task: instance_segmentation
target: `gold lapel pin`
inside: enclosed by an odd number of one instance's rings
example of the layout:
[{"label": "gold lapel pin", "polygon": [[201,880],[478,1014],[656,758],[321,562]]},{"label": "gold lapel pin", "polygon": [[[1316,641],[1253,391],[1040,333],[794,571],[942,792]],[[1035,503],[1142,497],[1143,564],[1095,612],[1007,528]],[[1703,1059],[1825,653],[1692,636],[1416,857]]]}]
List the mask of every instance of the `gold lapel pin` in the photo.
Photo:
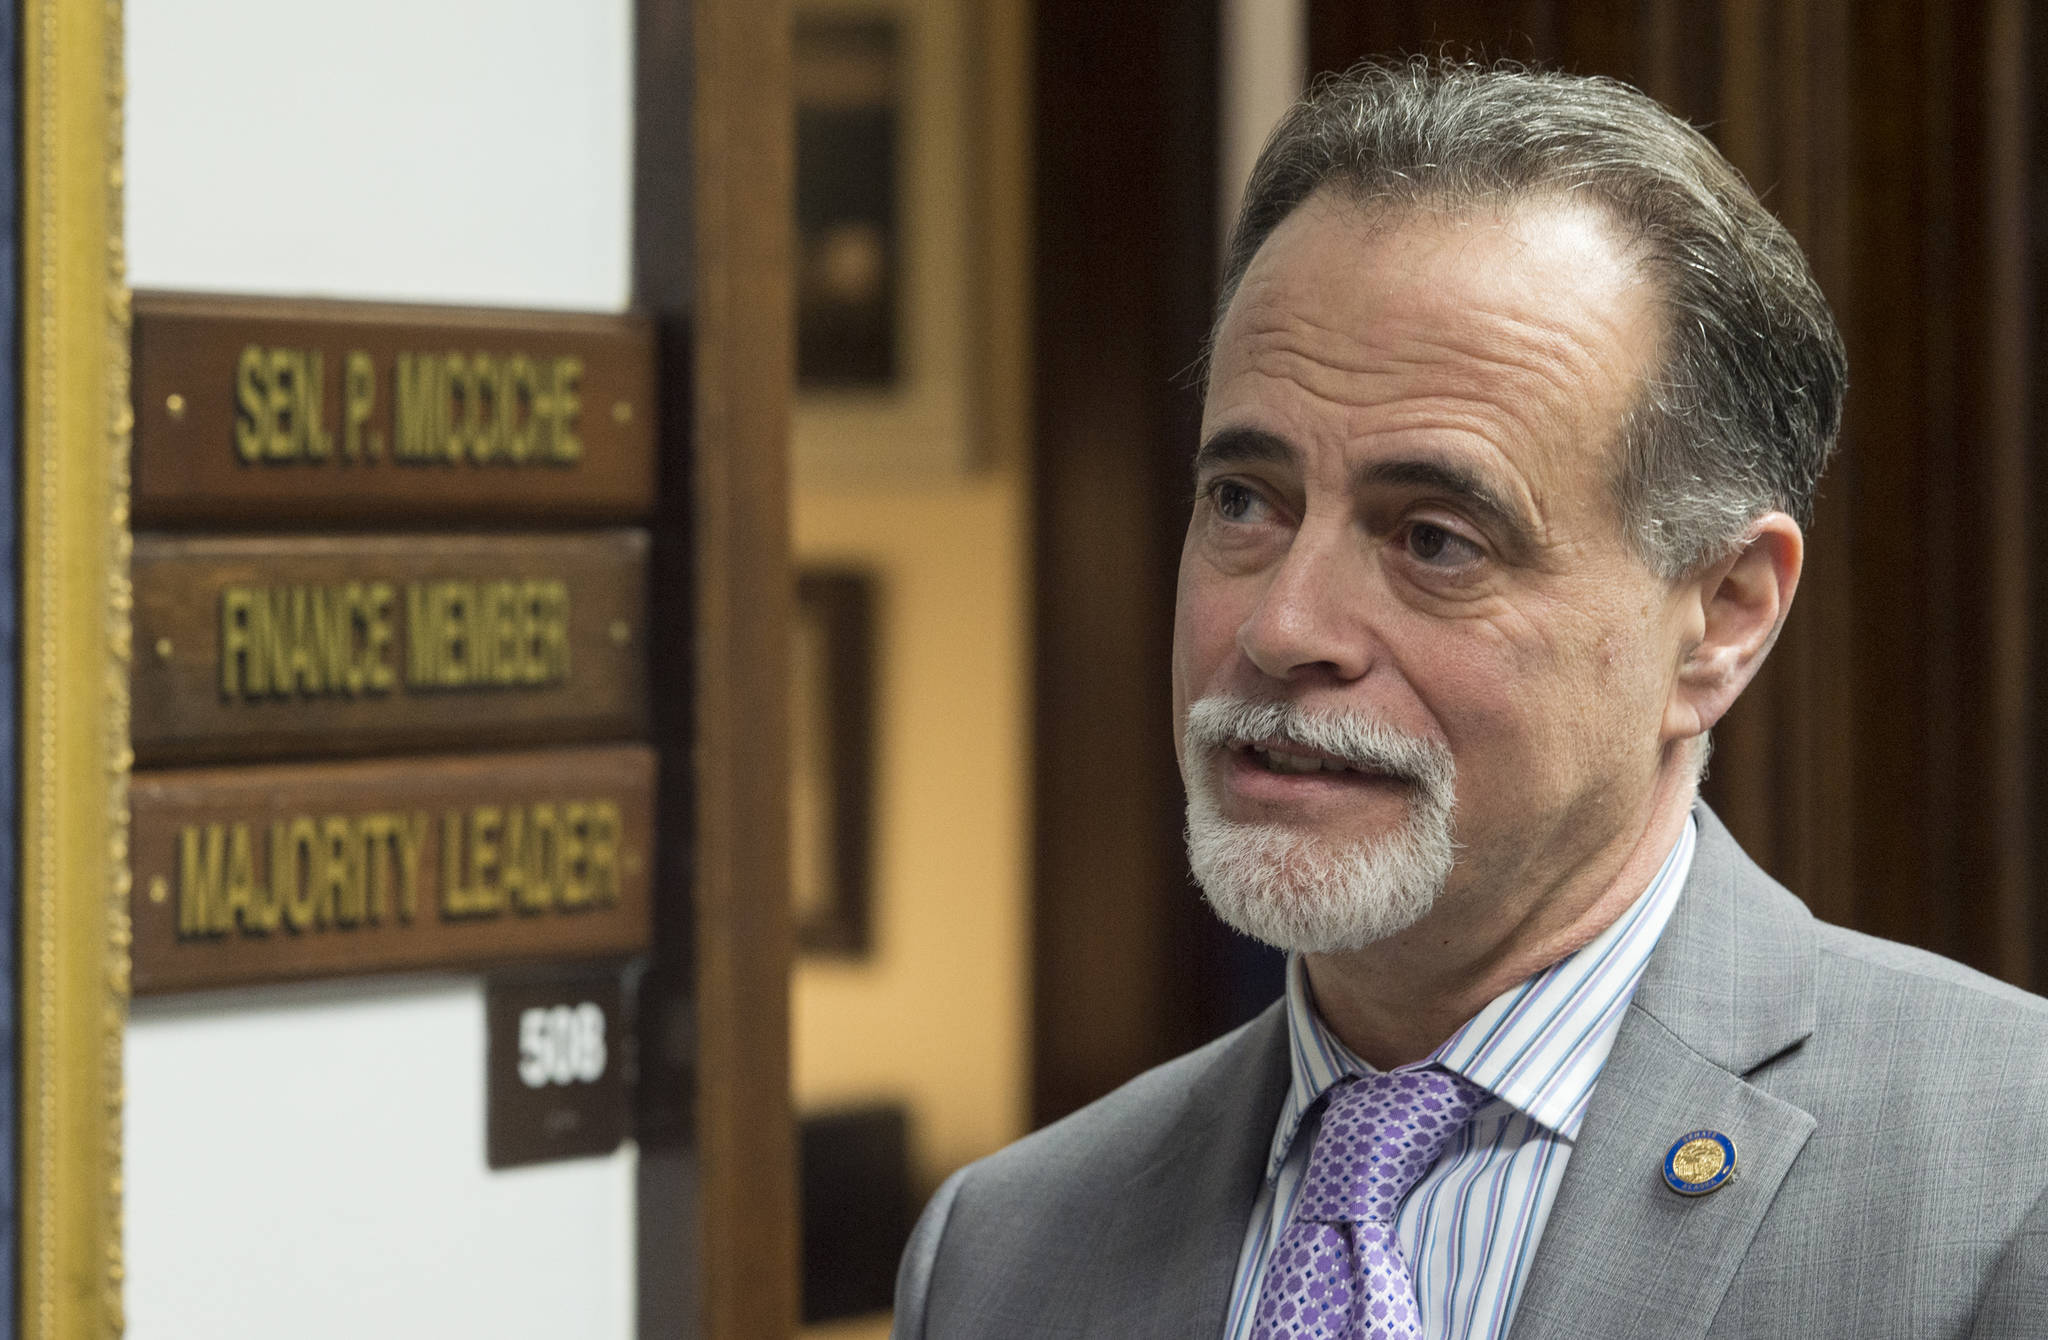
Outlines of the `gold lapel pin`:
[{"label": "gold lapel pin", "polygon": [[1734,1176],[1737,1163],[1736,1145],[1728,1135],[1712,1130],[1698,1130],[1682,1136],[1669,1148],[1663,1163],[1663,1178],[1673,1191],[1685,1196],[1700,1196],[1717,1190]]}]

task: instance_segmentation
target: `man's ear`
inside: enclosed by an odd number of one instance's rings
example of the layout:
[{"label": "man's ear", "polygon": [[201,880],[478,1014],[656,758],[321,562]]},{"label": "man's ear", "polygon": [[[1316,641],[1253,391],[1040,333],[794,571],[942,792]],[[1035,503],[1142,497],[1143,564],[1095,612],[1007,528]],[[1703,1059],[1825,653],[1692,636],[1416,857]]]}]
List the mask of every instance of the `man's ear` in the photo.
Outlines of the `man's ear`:
[{"label": "man's ear", "polygon": [[1803,532],[1789,515],[1773,511],[1754,521],[1743,544],[1733,553],[1680,581],[1686,639],[1665,721],[1666,739],[1683,739],[1704,733],[1716,724],[1755,675],[1776,638],[1791,605],[1803,564]]}]

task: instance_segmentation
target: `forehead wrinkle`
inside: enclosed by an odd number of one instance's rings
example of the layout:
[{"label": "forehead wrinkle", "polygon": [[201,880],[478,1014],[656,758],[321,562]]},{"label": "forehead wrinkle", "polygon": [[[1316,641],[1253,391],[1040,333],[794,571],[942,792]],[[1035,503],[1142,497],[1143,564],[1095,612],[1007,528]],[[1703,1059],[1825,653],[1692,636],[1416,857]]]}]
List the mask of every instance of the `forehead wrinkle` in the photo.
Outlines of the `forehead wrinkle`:
[{"label": "forehead wrinkle", "polygon": [[[1560,443],[1579,441],[1585,388],[1591,378],[1605,380],[1622,370],[1605,367],[1592,344],[1570,322],[1433,303],[1440,311],[1386,312],[1359,331],[1323,323],[1290,304],[1261,296],[1244,308],[1245,327],[1232,342],[1244,367],[1226,370],[1226,377],[1246,372],[1289,382],[1315,398],[1361,415],[1389,411],[1402,418],[1448,416],[1499,445],[1504,433],[1538,447],[1553,428]],[[1602,330],[1618,330],[1619,323],[1592,313]],[[1446,384],[1428,388],[1414,385],[1423,378],[1442,378]]]},{"label": "forehead wrinkle", "polygon": [[[1475,364],[1505,369],[1542,380],[1568,404],[1577,404],[1590,383],[1617,377],[1625,380],[1642,371],[1642,354],[1630,337],[1628,314],[1634,294],[1623,291],[1612,294],[1612,302],[1578,302],[1564,312],[1553,313],[1521,300],[1522,295],[1509,290],[1493,306],[1456,305],[1433,293],[1421,311],[1383,313],[1380,322],[1407,326],[1410,340],[1440,347]],[[1605,351],[1622,350],[1624,366],[1608,361]]]},{"label": "forehead wrinkle", "polygon": [[[1284,225],[1249,268],[1218,333],[1210,409],[1231,417],[1239,406],[1262,404],[1295,434],[1309,432],[1320,414],[1328,441],[1352,457],[1400,453],[1476,465],[1536,523],[1537,543],[1547,550],[1568,539],[1567,517],[1607,505],[1612,490],[1577,487],[1582,470],[1608,476],[1619,464],[1616,435],[1655,368],[1669,319],[1633,248],[1594,210],[1591,231],[1569,216],[1588,216],[1583,206],[1542,207],[1445,219],[1408,217],[1399,227],[1359,227],[1335,201]],[[1261,380],[1289,387],[1277,401],[1258,387]]]},{"label": "forehead wrinkle", "polygon": [[[1439,345],[1416,344],[1400,352],[1384,351],[1355,363],[1335,363],[1321,350],[1313,351],[1276,338],[1248,352],[1247,366],[1238,373],[1287,382],[1309,396],[1343,410],[1351,438],[1392,430],[1447,428],[1478,435],[1497,449],[1514,440],[1537,446],[1552,420],[1572,417],[1564,386],[1543,371],[1514,362],[1480,358]],[[1440,378],[1438,386],[1416,386],[1419,377]],[[1511,373],[1504,385],[1500,370]]]},{"label": "forehead wrinkle", "polygon": [[[1387,411],[1346,409],[1345,443],[1385,442],[1382,452],[1415,461],[1438,461],[1456,473],[1470,474],[1500,501],[1502,518],[1512,525],[1526,543],[1541,550],[1557,544],[1553,520],[1543,502],[1497,444],[1502,435],[1498,416],[1475,413],[1473,402],[1449,397],[1434,399],[1403,399],[1387,418]],[[1299,467],[1299,454],[1283,436],[1255,429],[1225,427],[1203,441],[1195,456],[1197,478],[1204,470],[1257,461]],[[1378,476],[1372,462],[1354,462],[1347,473],[1354,489]],[[1379,414],[1379,422],[1359,423],[1360,416]],[[1451,444],[1468,439],[1476,446],[1459,449]],[[1389,477],[1390,483],[1410,482]]]},{"label": "forehead wrinkle", "polygon": [[[1647,315],[1661,340],[1664,313],[1637,246],[1602,208],[1569,199],[1517,201],[1515,207],[1441,216],[1401,212],[1388,219],[1320,191],[1298,213],[1319,216],[1353,232],[1328,270],[1310,277],[1297,269],[1274,271],[1255,257],[1233,305],[1243,317],[1242,337],[1253,342],[1283,339],[1291,331],[1303,339],[1321,337],[1330,348],[1296,350],[1339,371],[1369,372],[1376,347],[1393,343],[1376,335],[1404,328],[1411,339],[1538,376],[1576,403],[1584,388],[1571,385],[1572,370],[1606,374],[1596,349],[1603,344],[1636,354],[1631,367],[1614,372],[1648,370],[1631,327],[1636,316]],[[1570,230],[1555,245],[1543,245],[1515,226],[1519,218],[1581,215],[1591,225],[1592,235]],[[1369,282],[1377,291],[1361,330],[1340,294],[1391,251],[1393,273]],[[1531,297],[1525,285],[1532,279],[1540,289],[1544,272],[1563,277],[1574,300],[1548,304]],[[1377,348],[1390,365],[1432,363],[1431,359],[1403,359],[1391,348]],[[1343,324],[1317,319],[1334,301],[1343,313]],[[1493,343],[1513,352],[1508,358],[1475,346]],[[1490,255],[1485,242],[1506,252]]]}]

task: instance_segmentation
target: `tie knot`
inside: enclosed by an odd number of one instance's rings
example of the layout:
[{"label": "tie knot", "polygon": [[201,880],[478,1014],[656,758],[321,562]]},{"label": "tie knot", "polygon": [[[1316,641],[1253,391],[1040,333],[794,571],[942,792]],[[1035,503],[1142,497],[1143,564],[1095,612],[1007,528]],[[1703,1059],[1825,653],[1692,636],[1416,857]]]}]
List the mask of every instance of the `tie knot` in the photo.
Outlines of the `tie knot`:
[{"label": "tie knot", "polygon": [[1390,1223],[1403,1197],[1437,1159],[1449,1139],[1487,1098],[1485,1091],[1462,1077],[1435,1067],[1348,1079],[1332,1087],[1303,1180],[1299,1215],[1322,1222]]}]

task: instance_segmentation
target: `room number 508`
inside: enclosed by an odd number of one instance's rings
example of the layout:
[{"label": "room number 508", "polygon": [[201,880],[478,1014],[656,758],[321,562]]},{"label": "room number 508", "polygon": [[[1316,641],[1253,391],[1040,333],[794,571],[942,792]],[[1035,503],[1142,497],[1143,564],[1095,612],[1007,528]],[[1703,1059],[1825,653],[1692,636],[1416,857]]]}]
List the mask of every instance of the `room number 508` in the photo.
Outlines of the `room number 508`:
[{"label": "room number 508", "polygon": [[602,1077],[607,1059],[604,1012],[597,1004],[586,1002],[574,1006],[562,1005],[529,1008],[520,1013],[518,1073],[522,1082],[531,1088],[594,1081]]}]

